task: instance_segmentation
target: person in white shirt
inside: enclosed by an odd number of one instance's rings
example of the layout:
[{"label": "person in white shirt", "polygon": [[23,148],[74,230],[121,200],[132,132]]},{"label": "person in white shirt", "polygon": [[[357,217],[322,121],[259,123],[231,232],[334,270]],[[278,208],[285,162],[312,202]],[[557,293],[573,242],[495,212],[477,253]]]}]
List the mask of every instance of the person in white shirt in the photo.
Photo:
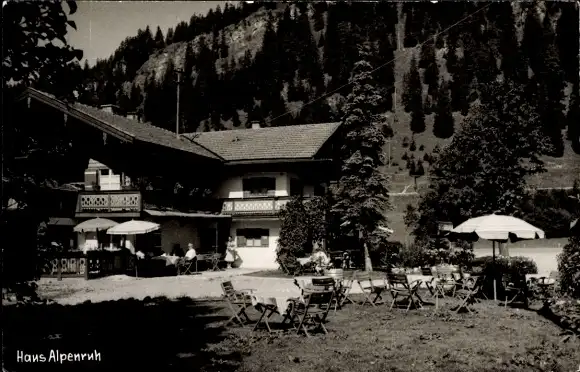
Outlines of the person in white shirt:
[{"label": "person in white shirt", "polygon": [[311,262],[315,263],[315,269],[318,274],[322,274],[324,269],[328,268],[330,264],[330,259],[323,249],[319,248],[317,248],[315,252],[311,257]]},{"label": "person in white shirt", "polygon": [[196,258],[196,251],[192,243],[189,243],[188,246],[188,250],[185,255],[185,259],[186,261],[190,261]]}]

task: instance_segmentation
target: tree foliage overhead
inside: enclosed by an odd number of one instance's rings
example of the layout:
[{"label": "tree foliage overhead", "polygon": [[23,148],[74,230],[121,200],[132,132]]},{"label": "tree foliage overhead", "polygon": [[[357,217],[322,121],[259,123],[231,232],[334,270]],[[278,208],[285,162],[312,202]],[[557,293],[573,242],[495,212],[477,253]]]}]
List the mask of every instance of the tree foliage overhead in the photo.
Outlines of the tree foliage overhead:
[{"label": "tree foliage overhead", "polygon": [[[43,122],[46,118],[15,111],[13,103],[3,106],[3,156],[1,233],[3,252],[3,277],[5,286],[9,288],[16,283],[33,279],[40,275],[39,269],[43,268],[39,253],[46,247],[37,238],[39,224],[47,219],[54,210],[49,204],[54,197],[55,188],[72,169],[82,169],[84,159],[71,144],[70,138],[65,130],[46,126],[20,125],[24,123]],[[6,2],[3,6],[3,102],[13,102],[24,87],[35,86],[68,101],[75,100],[74,92],[82,81],[82,70],[78,64],[82,56],[82,51],[72,48],[65,37],[70,27],[75,28],[74,22],[68,20],[68,16],[76,11],[76,4],[72,2]]]}]

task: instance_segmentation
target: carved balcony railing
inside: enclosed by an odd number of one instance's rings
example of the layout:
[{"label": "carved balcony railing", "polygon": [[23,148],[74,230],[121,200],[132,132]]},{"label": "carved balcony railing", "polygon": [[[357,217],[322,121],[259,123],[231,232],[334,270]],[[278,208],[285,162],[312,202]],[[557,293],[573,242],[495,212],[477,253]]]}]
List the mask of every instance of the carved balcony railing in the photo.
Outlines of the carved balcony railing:
[{"label": "carved balcony railing", "polygon": [[250,198],[236,199],[227,199],[223,201],[222,209],[222,213],[234,216],[276,216],[280,210],[290,199],[289,197],[273,197],[271,198],[256,198],[248,199]]},{"label": "carved balcony railing", "polygon": [[105,214],[110,216],[129,217],[139,217],[142,210],[142,197],[140,192],[136,191],[106,191],[98,192],[79,192],[76,213],[76,217],[92,217],[101,214]]}]

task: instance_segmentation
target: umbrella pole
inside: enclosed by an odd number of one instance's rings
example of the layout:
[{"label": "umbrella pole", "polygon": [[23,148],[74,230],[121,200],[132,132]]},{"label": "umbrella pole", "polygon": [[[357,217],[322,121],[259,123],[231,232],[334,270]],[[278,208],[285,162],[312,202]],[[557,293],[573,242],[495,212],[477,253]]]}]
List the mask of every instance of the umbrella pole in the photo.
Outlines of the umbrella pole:
[{"label": "umbrella pole", "polygon": [[493,283],[494,301],[498,302],[497,301],[497,290],[496,281],[497,275],[495,261],[495,241],[492,241],[492,253],[493,273]]}]

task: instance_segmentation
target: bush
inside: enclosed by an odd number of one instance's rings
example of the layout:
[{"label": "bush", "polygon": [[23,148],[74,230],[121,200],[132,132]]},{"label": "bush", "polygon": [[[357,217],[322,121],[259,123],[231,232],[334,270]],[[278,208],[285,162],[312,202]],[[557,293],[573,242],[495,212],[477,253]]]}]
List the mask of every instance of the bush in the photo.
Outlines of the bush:
[{"label": "bush", "polygon": [[580,236],[572,236],[566,246],[564,246],[562,253],[558,255],[558,270],[560,274],[560,287],[563,292],[574,298],[580,298]]},{"label": "bush", "polygon": [[[521,257],[519,256],[506,258],[501,256],[496,258],[495,262],[496,264],[496,273],[509,275],[514,274],[523,275],[534,274],[538,273],[537,265],[533,260],[527,257]],[[493,274],[493,256],[482,256],[474,259],[471,263],[471,267],[480,267],[483,269],[483,273],[488,274]]]},{"label": "bush", "polygon": [[485,275],[485,281],[483,284],[483,291],[489,298],[493,298],[493,281],[494,277],[497,279],[496,286],[498,298],[502,299],[504,295],[501,278],[504,274],[508,277],[515,274],[520,275],[537,274],[538,272],[536,263],[532,259],[525,257],[511,257],[507,258],[503,257],[496,257],[495,263],[496,270],[494,270],[492,256],[477,257],[471,262],[471,267],[480,267],[482,270],[482,274]]},{"label": "bush", "polygon": [[398,264],[400,260],[400,255],[404,248],[402,243],[397,241],[389,241],[382,244],[377,248],[369,252],[369,253],[373,266],[386,267],[392,267]]},{"label": "bush", "polygon": [[326,223],[325,219],[326,203],[321,197],[316,197],[306,201],[300,197],[294,197],[280,211],[279,216],[281,223],[280,235],[278,240],[277,257],[277,261],[286,265],[294,265],[296,258],[305,257],[311,253],[314,243],[321,244],[326,234]]},{"label": "bush", "polygon": [[401,249],[399,256],[398,264],[403,267],[423,267],[429,265],[431,261],[431,258],[426,249],[422,246],[415,243]]}]

